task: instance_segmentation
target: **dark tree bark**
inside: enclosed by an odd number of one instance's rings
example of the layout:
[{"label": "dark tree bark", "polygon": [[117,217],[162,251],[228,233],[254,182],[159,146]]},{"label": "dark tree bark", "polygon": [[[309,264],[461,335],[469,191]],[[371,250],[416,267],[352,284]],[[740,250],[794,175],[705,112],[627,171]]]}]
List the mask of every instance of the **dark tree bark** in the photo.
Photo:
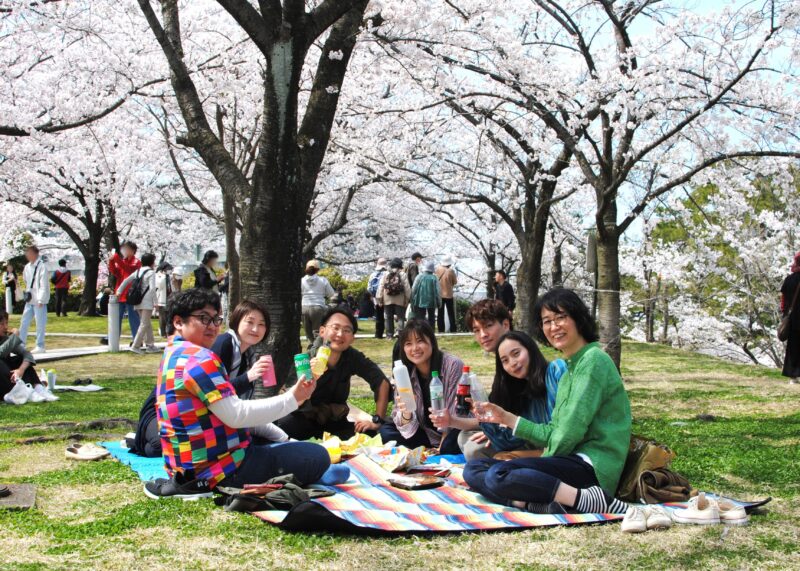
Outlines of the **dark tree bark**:
[{"label": "dark tree bark", "polygon": [[[368,0],[325,0],[307,14],[300,0],[260,2],[260,13],[247,0],[217,0],[236,21],[264,56],[262,121],[252,175],[249,179],[210,125],[201,98],[183,60],[179,12],[177,0],[161,0],[161,22],[152,9],[149,0],[139,0],[139,5],[170,66],[172,83],[188,132],[176,142],[196,150],[225,193],[242,202],[235,205],[243,215],[240,245],[240,264],[241,296],[262,301],[270,310],[272,327],[269,343],[274,355],[279,383],[283,385],[294,378],[292,355],[299,352],[300,284],[307,212],[312,200],[314,187],[328,144],[341,88]],[[328,35],[322,48],[305,114],[298,125],[298,98],[305,57],[311,44],[327,30]],[[328,57],[332,51],[342,51],[342,59]]]}]

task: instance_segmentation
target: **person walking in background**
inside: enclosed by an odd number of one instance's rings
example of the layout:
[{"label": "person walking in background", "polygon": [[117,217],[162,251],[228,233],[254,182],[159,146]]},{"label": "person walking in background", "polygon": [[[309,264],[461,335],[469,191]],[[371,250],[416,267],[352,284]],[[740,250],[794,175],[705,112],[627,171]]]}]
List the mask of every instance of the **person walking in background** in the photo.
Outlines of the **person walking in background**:
[{"label": "person walking in background", "polygon": [[14,305],[18,300],[18,296],[17,292],[19,287],[17,275],[13,265],[7,262],[3,281],[6,288],[5,294],[7,299],[10,298],[10,302],[7,302],[7,306],[12,314],[13,312]]},{"label": "person walking in background", "polygon": [[512,316],[516,305],[515,293],[513,288],[507,280],[507,273],[503,270],[498,270],[495,275],[495,299],[502,302],[508,309]]},{"label": "person walking in background", "polygon": [[170,278],[171,291],[175,293],[182,291],[183,278],[183,274],[181,268],[173,268]]},{"label": "person walking in background", "polygon": [[219,293],[219,284],[225,279],[225,275],[217,276],[216,271],[216,266],[219,256],[214,250],[208,250],[205,253],[199,266],[194,270],[195,282],[195,287],[208,290]]},{"label": "person walking in background", "polygon": [[433,273],[435,269],[433,261],[429,261],[424,264],[424,270],[414,282],[412,289],[412,295],[411,302],[415,317],[419,319],[427,319],[428,323],[433,327],[435,326],[435,314],[436,310],[441,304],[441,291],[439,281]]},{"label": "person walking in background", "polygon": [[379,286],[384,274],[387,270],[387,260],[382,257],[377,260],[375,270],[369,277],[367,290],[373,301],[374,306],[376,323],[375,334],[375,338],[380,339],[384,338],[385,324],[384,306],[379,305],[377,297]]},{"label": "person walking in background", "polygon": [[174,269],[168,262],[162,262],[157,269],[155,277],[155,308],[158,312],[159,322],[159,331],[162,338],[167,338],[167,303],[172,291],[170,272]]},{"label": "person walking in background", "polygon": [[784,317],[791,314],[789,326],[789,336],[787,342],[782,375],[789,378],[789,384],[796,384],[800,378],[800,310],[796,304],[800,303],[795,299],[800,295],[800,251],[794,257],[790,275],[786,277],[781,287],[781,312]]},{"label": "person walking in background", "polygon": [[[130,241],[126,241],[122,245],[119,252],[112,252],[109,259],[109,273],[114,277],[114,286],[117,287],[129,276],[141,267],[141,261],[135,256],[138,248],[134,242]],[[139,317],[132,304],[127,303],[127,291],[123,291],[119,297],[119,322],[120,334],[122,329],[122,319],[127,311],[127,315],[132,337],[136,336],[140,324]]]},{"label": "person walking in background", "polygon": [[442,304],[439,309],[438,316],[438,333],[445,333],[445,311],[447,312],[449,321],[449,331],[452,332],[456,331],[455,311],[454,300],[454,287],[457,283],[457,275],[455,271],[452,267],[453,263],[452,257],[448,255],[443,258],[441,263],[434,273],[440,282]]},{"label": "person walking in background", "polygon": [[[152,323],[152,314],[155,306],[156,290],[155,262],[156,258],[155,254],[147,253],[142,256],[141,267],[122,282],[117,289],[117,296],[127,289],[129,301],[135,303],[134,309],[139,315],[140,325],[134,338],[131,350],[135,353],[139,354],[159,352],[155,345]],[[142,345],[147,345],[143,350]]]},{"label": "person walking in background", "polygon": [[392,338],[396,335],[395,330],[395,317],[397,321],[397,332],[404,328],[406,309],[411,299],[411,290],[406,273],[402,270],[402,259],[395,258],[391,261],[389,271],[385,273],[379,285],[377,297],[378,303],[384,307],[385,322],[387,338]]},{"label": "person walking in background", "polygon": [[22,316],[20,330],[20,337],[27,346],[27,335],[32,319],[36,320],[36,346],[30,353],[45,353],[45,332],[47,320],[47,308],[50,298],[50,286],[44,261],[40,256],[38,246],[32,245],[26,248],[25,256],[28,261],[23,272],[23,278],[26,285],[24,296],[25,305]]},{"label": "person walking in background", "polygon": [[330,283],[325,277],[318,275],[320,267],[318,260],[311,260],[306,263],[305,276],[301,279],[302,313],[305,335],[310,344],[317,338],[322,318],[327,309],[327,299],[331,299],[336,293]]},{"label": "person walking in background", "polygon": [[55,292],[55,311],[57,316],[62,316],[67,317],[67,297],[71,280],[71,273],[66,267],[66,260],[62,258],[58,262],[58,267],[51,278],[51,282],[54,286]]},{"label": "person walking in background", "polygon": [[420,274],[422,265],[423,257],[421,253],[416,252],[411,255],[411,263],[409,263],[406,272],[409,282],[410,286],[414,287],[413,286],[416,279]]}]

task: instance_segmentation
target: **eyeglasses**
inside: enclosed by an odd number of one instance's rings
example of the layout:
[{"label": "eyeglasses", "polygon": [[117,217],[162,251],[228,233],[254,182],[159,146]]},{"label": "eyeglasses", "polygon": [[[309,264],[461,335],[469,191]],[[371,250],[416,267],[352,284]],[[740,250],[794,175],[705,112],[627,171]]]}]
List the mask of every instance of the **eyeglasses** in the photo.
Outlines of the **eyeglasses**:
[{"label": "eyeglasses", "polygon": [[207,314],[190,314],[190,317],[193,317],[197,319],[206,327],[212,324],[216,327],[220,327],[224,320],[221,316],[216,316],[212,317]]},{"label": "eyeglasses", "polygon": [[355,332],[352,328],[348,327],[342,327],[338,325],[331,325],[333,326],[329,326],[329,327],[332,332],[347,335],[351,335]]},{"label": "eyeglasses", "polygon": [[557,315],[551,319],[546,319],[542,320],[541,325],[543,329],[549,329],[555,326],[562,326],[569,317],[569,315],[561,313]]}]

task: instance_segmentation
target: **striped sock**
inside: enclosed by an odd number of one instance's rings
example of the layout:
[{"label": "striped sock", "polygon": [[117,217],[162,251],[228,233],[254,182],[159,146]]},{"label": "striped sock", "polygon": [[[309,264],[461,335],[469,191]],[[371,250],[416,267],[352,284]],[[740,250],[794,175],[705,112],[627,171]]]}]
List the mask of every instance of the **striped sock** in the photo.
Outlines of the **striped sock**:
[{"label": "striped sock", "polygon": [[582,489],[578,489],[576,498],[575,507],[580,513],[601,513],[624,514],[628,507],[627,504],[610,496],[599,486]]}]

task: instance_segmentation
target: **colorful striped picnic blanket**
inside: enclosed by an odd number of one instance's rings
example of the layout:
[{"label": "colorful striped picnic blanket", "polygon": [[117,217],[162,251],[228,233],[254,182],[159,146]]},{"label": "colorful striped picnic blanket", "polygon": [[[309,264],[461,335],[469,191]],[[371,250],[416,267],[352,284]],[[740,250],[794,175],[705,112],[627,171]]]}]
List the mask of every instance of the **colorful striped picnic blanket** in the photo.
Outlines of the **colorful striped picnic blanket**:
[{"label": "colorful striped picnic blanket", "polygon": [[[329,487],[337,493],[330,497],[315,499],[314,503],[354,529],[393,533],[404,532],[457,532],[481,530],[518,529],[548,526],[605,523],[622,519],[622,515],[600,514],[575,514],[549,515],[533,514],[493,503],[466,488],[461,475],[461,468],[454,467],[446,485],[432,490],[406,491],[393,487],[386,481],[391,475],[363,454],[348,461],[352,478],[345,484]],[[261,520],[287,528],[313,530],[324,529],[326,520],[320,513],[302,505],[290,511],[266,511],[254,513]]]}]

